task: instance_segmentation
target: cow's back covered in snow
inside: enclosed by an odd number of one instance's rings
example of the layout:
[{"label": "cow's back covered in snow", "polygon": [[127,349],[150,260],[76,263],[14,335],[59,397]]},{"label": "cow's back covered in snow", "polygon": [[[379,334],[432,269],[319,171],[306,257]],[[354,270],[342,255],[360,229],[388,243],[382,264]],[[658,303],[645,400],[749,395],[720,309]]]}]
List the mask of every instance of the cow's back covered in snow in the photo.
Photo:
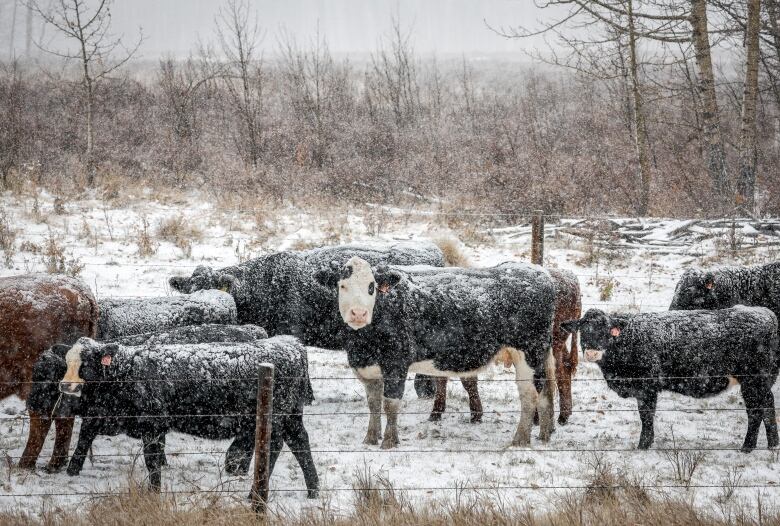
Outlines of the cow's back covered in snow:
[{"label": "cow's back covered in snow", "polygon": [[305,344],[328,348],[340,348],[338,337],[340,323],[335,312],[336,294],[321,287],[312,278],[313,273],[322,266],[338,268],[356,254],[374,264],[420,264],[438,266],[444,266],[444,254],[435,244],[427,242],[399,242],[383,246],[347,245],[320,248],[299,252],[286,251],[265,255],[235,266],[214,270],[208,267],[198,267],[190,277],[172,277],[169,282],[174,289],[185,293],[205,289],[220,289],[229,291],[236,301],[239,322],[256,324],[263,327],[272,335],[288,334],[300,337]]},{"label": "cow's back covered in snow", "polygon": [[767,264],[752,266],[737,266],[721,267],[713,270],[689,269],[684,272],[677,284],[670,310],[720,309],[734,306],[740,304],[750,306],[762,306],[768,308],[780,317],[780,261]]},{"label": "cow's back covered in snow", "polygon": [[164,331],[175,327],[206,324],[234,324],[238,321],[235,302],[231,295],[217,290],[204,290],[181,296],[137,298],[102,298],[99,303],[100,311],[97,337],[101,340],[110,341],[126,336]]}]

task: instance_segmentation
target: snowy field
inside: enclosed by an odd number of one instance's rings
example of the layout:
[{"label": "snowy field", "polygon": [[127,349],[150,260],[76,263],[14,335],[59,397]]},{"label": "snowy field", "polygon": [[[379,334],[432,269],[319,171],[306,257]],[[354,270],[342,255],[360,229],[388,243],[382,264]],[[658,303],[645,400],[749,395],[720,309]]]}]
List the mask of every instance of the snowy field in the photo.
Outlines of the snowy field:
[{"label": "snowy field", "polygon": [[[580,364],[573,386],[574,412],[567,426],[557,426],[550,444],[542,444],[534,437],[530,450],[509,447],[519,417],[514,372],[496,368],[484,375],[480,388],[486,413],[481,424],[470,424],[466,396],[458,381],[450,382],[448,411],[437,424],[426,421],[433,401],[417,399],[409,381],[400,426],[401,447],[387,452],[362,443],[368,420],[362,386],[352,377],[344,353],[312,349],[309,358],[316,399],[305,418],[323,490],[321,500],[306,501],[301,470],[290,453],[282,453],[272,478],[272,506],[293,510],[327,504],[343,510],[352,505],[351,488],[358,473],[369,469],[389,480],[397,489],[410,488],[409,498],[455,497],[455,491],[435,488],[475,487],[543,510],[554,492],[585,485],[593,449],[606,450],[605,458],[649,486],[680,486],[672,464],[661,449],[673,447],[672,435],[679,449],[701,448],[704,456],[688,489],[677,487],[664,491],[689,497],[706,507],[723,500],[724,486],[738,478],[737,498],[753,502],[760,490],[766,502],[778,502],[780,474],[777,453],[763,449],[746,456],[738,452],[747,424],[737,386],[717,397],[700,401],[669,394],[660,396],[654,450],[636,451],[640,428],[635,401],[621,399],[608,390],[595,364]],[[443,233],[436,216],[367,209],[308,214],[290,208],[247,213],[216,208],[195,195],[159,204],[152,195],[125,196],[120,204],[97,199],[66,202],[57,215],[53,198],[45,194],[19,196],[4,194],[0,201],[7,223],[16,231],[15,250],[5,267],[0,260],[0,276],[45,270],[53,258],[69,268],[80,268],[80,276],[99,297],[173,295],[167,284],[168,276],[189,274],[196,265],[226,266],[270,250],[297,249],[338,242],[420,239]],[[688,265],[740,262],[760,263],[779,258],[771,248],[745,250],[737,261],[730,257],[717,236],[689,251],[596,250],[585,241],[563,234],[546,239],[546,265],[575,271],[583,289],[584,309],[595,306],[611,310],[662,310],[668,307],[677,277]],[[122,491],[131,477],[141,481],[145,474],[139,441],[121,437],[98,437],[93,454],[79,477],[17,471],[4,460],[0,465],[0,508],[34,510],[78,503],[95,493]],[[167,443],[169,465],[163,472],[163,488],[176,491],[183,502],[194,497],[189,493],[205,490],[243,501],[252,482],[249,477],[230,478],[222,470],[224,452],[228,444],[172,434]],[[528,260],[531,239],[519,229],[485,231],[470,229],[464,247],[474,266],[488,266],[505,260]],[[15,398],[0,402],[0,455],[14,463],[24,447],[27,432],[24,404]],[[159,224],[181,216],[191,232],[191,244],[164,241],[158,233]],[[53,439],[50,435],[38,467],[49,458]],[[762,427],[758,448],[767,447]]]}]

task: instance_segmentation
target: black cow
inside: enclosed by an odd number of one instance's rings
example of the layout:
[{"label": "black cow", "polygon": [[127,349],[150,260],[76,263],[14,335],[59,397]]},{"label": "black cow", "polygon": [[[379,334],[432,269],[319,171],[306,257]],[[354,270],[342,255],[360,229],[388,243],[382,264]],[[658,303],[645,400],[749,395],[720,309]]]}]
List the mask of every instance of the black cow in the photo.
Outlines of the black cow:
[{"label": "black cow", "polygon": [[226,454],[226,471],[230,474],[246,473],[253,455],[257,388],[260,364],[269,363],[275,365],[271,447],[271,470],[285,442],[289,446],[302,468],[310,499],[317,496],[318,479],[302,417],[304,405],[314,400],[309,379],[306,349],[294,337],[283,336],[254,342],[193,344],[154,344],[134,347],[99,343],[84,337],[67,351],[65,358],[67,369],[60,384],[63,396],[55,415],[80,414],[83,420],[77,445],[68,467],[67,473],[74,476],[81,471],[88,451],[96,436],[123,434],[143,440],[143,450],[152,488],[159,490],[161,482],[160,469],[164,459],[163,438],[169,430],[215,440],[234,439]]},{"label": "black cow", "polygon": [[762,306],[768,308],[780,318],[780,261],[768,264],[749,267],[739,266],[723,267],[709,271],[694,269],[687,269],[678,282],[670,308],[671,310],[714,309],[728,308],[739,304],[751,306]]},{"label": "black cow", "polygon": [[185,295],[166,297],[128,298],[106,298],[98,301],[99,313],[97,339],[104,341],[112,341],[125,336],[146,333],[158,332],[175,327],[206,324],[234,324],[238,321],[235,302],[229,294],[215,290],[205,290]]},{"label": "black cow", "polygon": [[[197,267],[190,277],[171,277],[169,281],[171,287],[179,292],[188,293],[206,289],[219,289],[227,291],[235,298],[239,323],[251,323],[264,327],[271,336],[287,334],[300,338],[304,344],[330,349],[341,349],[343,345],[338,338],[342,324],[338,317],[336,296],[331,289],[322,289],[312,278],[312,274],[323,267],[340,268],[351,257],[358,256],[372,264],[418,265],[444,266],[447,262],[443,252],[436,244],[428,242],[402,242],[384,246],[346,245],[320,248],[298,252],[285,251],[262,256],[238,265],[216,270],[205,266]],[[432,397],[435,391],[433,380],[415,380],[415,388],[421,397]]]},{"label": "black cow", "polygon": [[338,306],[343,322],[343,336],[350,366],[365,385],[371,415],[365,443],[376,444],[381,430],[380,413],[383,398],[387,420],[382,447],[389,448],[398,445],[397,417],[408,371],[420,372],[436,376],[473,376],[490,364],[500,353],[509,352],[515,367],[523,414],[512,444],[528,445],[538,394],[543,394],[539,406],[542,440],[548,440],[553,430],[554,365],[551,352],[551,332],[555,303],[555,286],[549,274],[540,267],[518,264],[486,269],[440,269],[413,274],[397,268],[373,268],[364,259],[354,257],[338,272],[328,267],[316,273],[316,280],[338,291]]},{"label": "black cow", "polygon": [[623,398],[636,397],[642,426],[639,444],[640,449],[650,448],[654,437],[653,425],[658,392],[671,391],[697,398],[712,396],[725,391],[733,380],[740,383],[748,417],[748,428],[741,451],[750,453],[756,446],[758,431],[763,420],[766,430],[768,446],[772,448],[779,444],[772,389],[780,366],[778,354],[778,320],[767,308],[738,306],[733,308],[718,310],[673,311],[636,314],[607,314],[597,309],[588,310],[581,319],[565,322],[561,328],[570,332],[579,331],[586,360],[598,363],[610,388]]}]

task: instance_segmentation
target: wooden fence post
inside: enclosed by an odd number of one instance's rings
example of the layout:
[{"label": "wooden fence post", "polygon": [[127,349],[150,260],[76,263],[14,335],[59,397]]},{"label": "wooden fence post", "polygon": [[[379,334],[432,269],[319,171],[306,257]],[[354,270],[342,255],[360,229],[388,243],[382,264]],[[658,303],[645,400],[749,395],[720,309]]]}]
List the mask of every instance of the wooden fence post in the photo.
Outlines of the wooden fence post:
[{"label": "wooden fence post", "polygon": [[532,235],[531,258],[531,263],[539,265],[543,265],[544,253],[544,216],[542,211],[536,211],[532,217]]},{"label": "wooden fence post", "polygon": [[250,496],[252,501],[253,510],[259,514],[265,514],[269,491],[269,477],[270,440],[272,431],[271,422],[273,402],[273,381],[274,365],[265,363],[260,365],[260,373],[258,383],[256,419],[254,480]]}]

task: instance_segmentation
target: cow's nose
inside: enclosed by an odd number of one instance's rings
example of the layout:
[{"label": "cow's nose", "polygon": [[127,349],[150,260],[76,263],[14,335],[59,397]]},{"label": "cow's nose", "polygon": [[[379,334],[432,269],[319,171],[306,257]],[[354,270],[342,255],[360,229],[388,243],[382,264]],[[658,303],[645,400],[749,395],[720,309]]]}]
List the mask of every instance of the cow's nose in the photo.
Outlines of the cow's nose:
[{"label": "cow's nose", "polygon": [[83,385],[82,383],[68,382],[60,382],[60,392],[64,394],[76,396],[80,396],[82,389]]},{"label": "cow's nose", "polygon": [[350,317],[355,321],[364,321],[367,319],[368,309],[356,309],[354,308],[350,310]]}]

